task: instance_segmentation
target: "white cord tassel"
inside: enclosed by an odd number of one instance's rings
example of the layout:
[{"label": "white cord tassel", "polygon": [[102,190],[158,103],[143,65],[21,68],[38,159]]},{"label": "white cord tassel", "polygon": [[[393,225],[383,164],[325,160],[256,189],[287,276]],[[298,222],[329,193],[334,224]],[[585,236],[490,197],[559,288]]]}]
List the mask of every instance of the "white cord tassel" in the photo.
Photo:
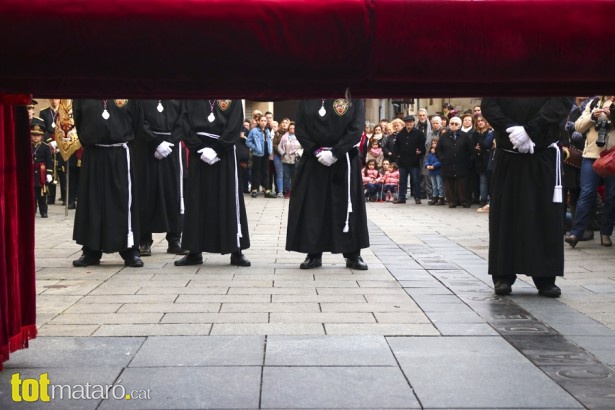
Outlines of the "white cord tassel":
[{"label": "white cord tassel", "polygon": [[180,215],[183,215],[185,212],[185,208],[183,190],[183,165],[182,150],[182,146],[181,142],[178,142],[179,162],[179,177],[180,199]]},{"label": "white cord tassel", "polygon": [[236,146],[233,146],[234,169],[235,173],[234,177],[235,187],[235,205],[237,228],[237,232],[236,236],[238,249],[241,250],[240,238],[242,238],[242,234],[240,218],[239,193],[239,188],[238,164],[236,150]]},{"label": "white cord tassel", "polygon": [[548,147],[556,149],[556,161],[555,178],[555,182],[553,198],[553,203],[562,203],[563,201],[562,195],[561,166],[561,153],[557,143],[553,143]]},{"label": "white cord tassel", "polygon": [[343,231],[345,233],[349,232],[349,215],[353,212],[352,201],[350,191],[351,191],[350,187],[351,181],[351,166],[350,162],[349,155],[350,154],[346,153],[347,167],[347,194],[348,202],[346,218],[345,225]]}]

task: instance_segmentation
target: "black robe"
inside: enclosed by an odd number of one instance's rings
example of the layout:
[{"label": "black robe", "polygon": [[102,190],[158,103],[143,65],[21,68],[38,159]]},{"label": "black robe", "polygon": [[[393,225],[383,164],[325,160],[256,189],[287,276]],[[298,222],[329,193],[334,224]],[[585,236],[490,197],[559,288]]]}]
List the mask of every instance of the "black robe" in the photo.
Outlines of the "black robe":
[{"label": "black robe", "polygon": [[[548,277],[563,276],[564,266],[562,204],[553,202],[555,180],[556,150],[548,147],[559,140],[559,126],[566,117],[572,102],[569,98],[545,98],[506,99],[484,98],[481,105],[482,113],[494,129],[497,147],[491,189],[491,198],[489,216],[489,254],[488,273],[495,276],[521,274],[536,277]],[[521,124],[536,145],[534,154],[511,153],[513,148],[505,128]]]},{"label": "black robe", "polygon": [[[369,237],[361,172],[361,162],[356,145],[360,142],[365,120],[364,106],[362,100],[353,100],[344,112],[344,107],[350,102],[340,99],[326,99],[324,105],[326,113],[323,117],[319,113],[323,100],[300,101],[296,116],[296,136],[304,149],[304,153],[296,169],[290,201],[287,231],[286,250],[307,253],[331,252],[336,253],[351,253],[369,247]],[[332,147],[332,152],[339,160],[329,167],[320,164],[315,156],[315,151],[321,147]],[[349,232],[344,232],[348,206],[348,184],[350,184],[350,195],[352,202],[352,211],[349,215]],[[348,181],[348,171],[347,152],[350,160],[350,181]]]},{"label": "black robe", "polygon": [[132,141],[143,126],[143,116],[141,103],[136,100],[119,100],[107,99],[107,110],[110,116],[107,120],[103,119],[103,100],[73,100],[73,114],[80,141],[84,148],[80,177],[78,200],[73,233],[73,239],[78,243],[92,250],[108,253],[125,250],[138,244],[139,235],[134,172],[134,158],[130,156],[131,214],[131,230],[128,225],[129,186],[127,154],[125,147],[102,147],[97,145],[126,144],[129,150]]},{"label": "black robe", "polygon": [[[182,248],[194,253],[206,252],[225,254],[239,251],[250,247],[248,223],[245,208],[239,163],[236,156],[236,145],[239,141],[243,120],[243,108],[240,100],[191,100],[184,103],[181,118],[183,137],[190,152],[185,198],[186,202]],[[213,165],[209,165],[201,160],[199,150],[208,147],[214,149],[221,160]],[[197,134],[199,131],[220,136],[215,138]],[[216,120],[211,122],[207,119],[212,110]]]},{"label": "black robe", "polygon": [[[184,152],[181,148],[181,127],[180,118],[181,102],[177,100],[143,100],[142,103],[144,116],[143,131],[138,134],[133,147],[139,204],[140,229],[142,235],[157,232],[166,232],[177,234],[178,238],[181,233],[180,215],[181,211],[180,183],[180,157]],[[172,151],[166,158],[160,159],[155,158],[154,154],[159,144],[164,141],[174,144]],[[162,112],[158,112],[159,101],[163,108]],[[181,167],[185,162],[184,157],[181,158]]]}]

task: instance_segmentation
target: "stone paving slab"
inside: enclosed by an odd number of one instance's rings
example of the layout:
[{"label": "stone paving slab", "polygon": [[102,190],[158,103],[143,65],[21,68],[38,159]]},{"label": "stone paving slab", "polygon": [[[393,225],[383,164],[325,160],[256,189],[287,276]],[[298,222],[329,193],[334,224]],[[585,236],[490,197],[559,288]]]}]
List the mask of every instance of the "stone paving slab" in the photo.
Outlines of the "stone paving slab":
[{"label": "stone paving slab", "polygon": [[334,336],[304,337],[270,336],[267,340],[267,352],[265,362],[265,366],[398,366],[384,337],[380,336]]},{"label": "stone paving slab", "polygon": [[383,408],[421,408],[413,393],[411,388],[397,367],[265,367],[263,373],[262,408],[290,409],[323,408],[361,408],[366,409]]},{"label": "stone paving slab", "polygon": [[523,356],[508,344],[497,337],[450,337],[442,338],[427,337],[423,338],[388,338],[388,341],[404,372],[422,404],[429,408],[498,408],[502,407],[519,408],[583,408],[583,406],[543,373],[527,362]]},{"label": "stone paving slab", "polygon": [[145,340],[143,337],[108,338],[81,338],[41,337],[30,341],[30,349],[18,351],[12,354],[9,362],[5,363],[5,368],[55,368],[108,367],[126,366],[134,356]]},{"label": "stone paving slab", "polygon": [[261,379],[261,367],[229,366],[227,367],[159,367],[137,368],[132,367],[124,370],[120,376],[124,385],[133,389],[151,389],[151,400],[124,400],[119,407],[115,402],[109,401],[103,402],[99,409],[103,410],[114,409],[145,409],[149,410],[160,409],[225,409],[258,408]]},{"label": "stone paving slab", "polygon": [[213,336],[209,337],[197,336],[156,336],[147,338],[131,362],[129,367],[181,367],[188,366],[192,367],[215,366],[263,366],[265,343],[264,337],[260,336],[241,337],[223,336]]}]

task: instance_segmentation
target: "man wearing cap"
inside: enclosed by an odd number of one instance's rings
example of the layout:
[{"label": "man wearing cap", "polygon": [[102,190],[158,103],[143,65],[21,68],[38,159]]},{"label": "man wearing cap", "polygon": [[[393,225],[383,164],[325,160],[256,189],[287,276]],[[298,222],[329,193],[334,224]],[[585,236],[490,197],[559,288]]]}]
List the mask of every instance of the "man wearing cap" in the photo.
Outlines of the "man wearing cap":
[{"label": "man wearing cap", "polygon": [[78,193],[79,203],[75,216],[73,239],[82,246],[83,255],[72,263],[75,267],[82,267],[99,264],[102,253],[119,252],[128,267],[142,267],[143,263],[139,256],[138,242],[139,238],[138,219],[138,210],[135,199],[134,169],[130,144],[143,126],[143,115],[141,103],[137,100],[117,99],[89,99],[73,101],[73,113],[79,139],[84,148]]},{"label": "man wearing cap", "polygon": [[52,168],[53,164],[50,147],[41,141],[44,135],[44,126],[41,121],[34,119],[30,127],[30,131],[32,148],[34,187],[35,209],[37,205],[42,218],[48,218],[47,191],[47,185],[52,181]]},{"label": "man wearing cap", "polygon": [[408,177],[410,173],[411,183],[411,193],[415,200],[415,204],[421,204],[421,190],[420,186],[421,172],[420,163],[425,154],[425,147],[426,135],[415,127],[415,116],[409,115],[404,118],[405,128],[400,131],[395,141],[395,149],[396,161],[399,167],[400,179],[399,198],[393,203],[400,204],[406,204]]},{"label": "man wearing cap", "polygon": [[307,253],[305,261],[300,265],[300,269],[312,269],[322,266],[322,252],[342,253],[346,260],[346,267],[358,270],[367,270],[368,266],[360,256],[360,250],[369,246],[369,238],[361,172],[361,162],[357,146],[360,141],[365,121],[364,103],[359,99],[348,100],[342,98],[300,101],[296,117],[296,135],[304,150],[293,181],[293,194],[290,199],[286,246],[286,250]]}]

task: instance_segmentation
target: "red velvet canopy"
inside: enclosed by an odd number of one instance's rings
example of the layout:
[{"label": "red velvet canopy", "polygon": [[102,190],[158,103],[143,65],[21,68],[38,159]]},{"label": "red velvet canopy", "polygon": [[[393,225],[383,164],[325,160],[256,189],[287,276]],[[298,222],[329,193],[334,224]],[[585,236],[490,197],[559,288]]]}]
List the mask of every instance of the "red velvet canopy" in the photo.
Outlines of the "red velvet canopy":
[{"label": "red velvet canopy", "polygon": [[611,66],[615,52],[615,2],[608,0],[477,0],[152,0],[3,0],[0,4],[0,37],[2,56],[0,67],[0,92],[29,93],[48,96],[217,97],[265,100],[341,95],[348,86],[354,97],[566,94],[571,95],[600,94],[615,87]]},{"label": "red velvet canopy", "polygon": [[612,64],[615,58],[615,0],[249,0],[0,0],[0,234],[0,370],[10,351],[26,345],[28,339],[35,336],[33,210],[27,122],[7,94],[30,94],[49,97],[243,98],[261,100],[338,96],[349,90],[354,97],[403,97],[560,94],[567,95],[613,94],[615,83]]}]

